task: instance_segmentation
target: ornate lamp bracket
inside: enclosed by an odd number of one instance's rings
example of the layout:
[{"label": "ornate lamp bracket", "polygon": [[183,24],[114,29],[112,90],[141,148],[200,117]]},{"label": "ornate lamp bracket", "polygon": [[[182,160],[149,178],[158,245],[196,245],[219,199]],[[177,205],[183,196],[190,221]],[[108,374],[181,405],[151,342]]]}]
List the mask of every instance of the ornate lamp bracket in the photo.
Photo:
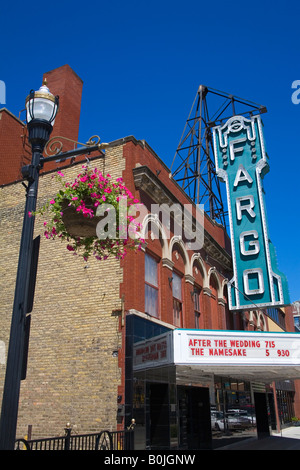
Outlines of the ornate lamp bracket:
[{"label": "ornate lamp bracket", "polygon": [[[100,137],[96,135],[92,135],[89,139],[85,144],[62,136],[56,136],[50,139],[47,144],[45,148],[45,155],[47,156],[42,158],[42,163],[44,163],[55,160],[58,162],[62,162],[68,159],[73,158],[79,155],[87,154],[88,155],[95,151],[99,151],[102,157],[106,156],[103,150],[110,145],[107,143],[100,143]],[[74,149],[63,152],[63,141],[72,142],[74,145]],[[78,144],[81,147],[77,147]]]},{"label": "ornate lamp bracket", "polygon": [[74,145],[74,150],[79,145],[83,147],[93,147],[97,145],[99,146],[99,150],[103,150],[102,149],[109,144],[100,144],[100,137],[96,135],[92,135],[89,139],[85,144],[63,136],[55,136],[50,139],[47,144],[45,150],[45,154],[48,156],[58,155],[63,152],[64,141],[68,142],[72,142]]}]

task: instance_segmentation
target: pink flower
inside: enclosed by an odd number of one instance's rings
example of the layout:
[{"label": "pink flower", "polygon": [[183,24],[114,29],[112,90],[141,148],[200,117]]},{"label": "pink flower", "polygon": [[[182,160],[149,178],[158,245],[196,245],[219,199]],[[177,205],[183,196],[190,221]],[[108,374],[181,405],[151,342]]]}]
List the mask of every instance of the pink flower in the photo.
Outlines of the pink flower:
[{"label": "pink flower", "polygon": [[29,211],[28,214],[29,217],[32,217],[32,212]]},{"label": "pink flower", "polygon": [[71,245],[67,245],[67,249],[70,251],[75,251],[73,247]]},{"label": "pink flower", "polygon": [[53,198],[50,202],[50,204],[55,204],[55,200]]},{"label": "pink flower", "polygon": [[62,177],[64,177],[64,174],[60,171],[59,171],[56,173]]},{"label": "pink flower", "polygon": [[76,196],[72,197],[72,200],[77,200],[78,198],[79,197]]}]

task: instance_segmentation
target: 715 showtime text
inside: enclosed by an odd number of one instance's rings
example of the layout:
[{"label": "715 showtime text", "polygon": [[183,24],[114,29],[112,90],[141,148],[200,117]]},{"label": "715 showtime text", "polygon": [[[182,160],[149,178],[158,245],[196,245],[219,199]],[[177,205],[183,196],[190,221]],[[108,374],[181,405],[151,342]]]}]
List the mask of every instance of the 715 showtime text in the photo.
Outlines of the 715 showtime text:
[{"label": "715 showtime text", "polygon": [[[233,340],[221,339],[223,340],[215,339],[214,340],[194,338],[189,340],[189,346],[193,357],[194,356],[205,356],[205,348],[209,348],[208,353],[209,356],[247,356],[247,348],[261,348],[261,342],[256,340]],[[265,343],[265,355],[268,357],[270,354],[270,349],[276,349],[275,341],[268,341],[264,340],[263,343]],[[290,355],[290,351],[287,349],[277,349],[277,357],[287,357]]]}]

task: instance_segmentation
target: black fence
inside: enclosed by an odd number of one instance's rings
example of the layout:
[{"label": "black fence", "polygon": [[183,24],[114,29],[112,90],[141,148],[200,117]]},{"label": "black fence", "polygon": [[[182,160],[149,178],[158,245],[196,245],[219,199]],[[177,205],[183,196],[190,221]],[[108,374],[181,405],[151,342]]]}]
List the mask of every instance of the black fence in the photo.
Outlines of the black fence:
[{"label": "black fence", "polygon": [[101,431],[100,433],[86,434],[71,434],[71,429],[66,429],[66,435],[57,437],[31,440],[21,439],[16,440],[15,446],[15,450],[94,450],[133,450],[134,444],[134,429],[128,429],[120,431]]}]

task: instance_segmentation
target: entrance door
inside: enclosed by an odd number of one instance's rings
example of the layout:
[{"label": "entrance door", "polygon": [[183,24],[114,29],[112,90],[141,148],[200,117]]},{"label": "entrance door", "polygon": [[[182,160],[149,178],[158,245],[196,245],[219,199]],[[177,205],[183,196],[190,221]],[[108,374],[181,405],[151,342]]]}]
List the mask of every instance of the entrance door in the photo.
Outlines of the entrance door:
[{"label": "entrance door", "polygon": [[211,424],[210,413],[209,388],[194,387],[186,387],[178,386],[179,428],[179,439],[180,447],[190,449],[211,449]]},{"label": "entrance door", "polygon": [[257,432],[258,438],[262,438],[266,437],[270,435],[269,426],[268,414],[267,397],[265,393],[261,393],[255,392],[254,395],[255,406],[256,418]]},{"label": "entrance door", "polygon": [[268,393],[268,401],[270,413],[270,418],[271,428],[272,430],[276,430],[276,412],[275,408],[274,397],[273,393]]},{"label": "entrance door", "polygon": [[159,384],[151,383],[149,386],[150,426],[150,445],[151,449],[166,449],[170,448],[170,434],[169,427],[170,423],[169,412],[169,395],[168,384]]}]

